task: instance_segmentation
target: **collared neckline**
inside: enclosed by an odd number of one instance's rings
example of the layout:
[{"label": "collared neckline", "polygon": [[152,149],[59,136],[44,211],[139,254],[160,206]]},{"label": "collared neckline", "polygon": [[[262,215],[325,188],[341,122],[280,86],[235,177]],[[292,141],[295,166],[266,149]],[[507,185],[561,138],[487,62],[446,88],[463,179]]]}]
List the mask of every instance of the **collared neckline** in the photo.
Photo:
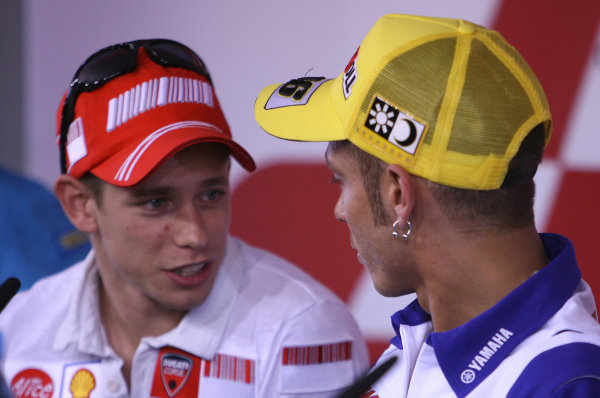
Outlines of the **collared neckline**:
[{"label": "collared neckline", "polygon": [[[189,311],[175,328],[160,336],[143,338],[141,343],[156,348],[171,346],[182,350],[199,357],[210,359],[215,356],[233,307],[241,287],[245,268],[239,242],[236,238],[228,237],[226,252],[211,292],[203,304]],[[107,342],[99,314],[98,285],[98,272],[94,264],[94,251],[92,250],[84,260],[82,276],[66,315],[59,328],[54,343],[54,349],[58,351],[65,349],[69,344],[77,344],[78,350],[85,353],[102,357],[115,355]]]},{"label": "collared neckline", "polygon": [[[460,397],[466,396],[497,368],[510,352],[551,318],[573,294],[581,279],[581,274],[577,266],[573,244],[566,238],[556,234],[539,234],[550,262],[491,308],[461,326],[445,332],[431,332],[427,338],[427,344],[432,345],[441,369],[454,392]],[[396,335],[390,342],[402,350],[402,345],[399,331],[400,325],[412,326],[431,321],[430,315],[423,310],[416,300],[406,308],[393,315],[392,322]]]},{"label": "collared neckline", "polygon": [[210,294],[204,303],[188,312],[176,328],[160,336],[154,337],[146,337],[141,341],[152,347],[157,348],[168,346],[174,347],[201,358],[213,359],[216,355],[238,294],[241,288],[245,268],[244,259],[241,253],[241,243],[238,239],[229,237],[225,256]]}]

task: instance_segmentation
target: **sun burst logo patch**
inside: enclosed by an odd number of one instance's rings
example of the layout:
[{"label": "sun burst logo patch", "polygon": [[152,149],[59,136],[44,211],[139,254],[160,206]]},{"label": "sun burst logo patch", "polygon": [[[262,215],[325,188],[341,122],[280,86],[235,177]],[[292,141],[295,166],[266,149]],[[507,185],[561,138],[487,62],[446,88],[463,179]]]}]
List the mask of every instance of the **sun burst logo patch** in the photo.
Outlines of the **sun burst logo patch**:
[{"label": "sun burst logo patch", "polygon": [[396,108],[376,96],[373,104],[368,114],[365,126],[383,137],[387,139],[391,130],[395,123],[399,112]]},{"label": "sun burst logo patch", "polygon": [[376,96],[366,118],[364,126],[396,146],[409,154],[414,155],[423,134],[426,128],[426,124],[403,112],[388,102]]}]

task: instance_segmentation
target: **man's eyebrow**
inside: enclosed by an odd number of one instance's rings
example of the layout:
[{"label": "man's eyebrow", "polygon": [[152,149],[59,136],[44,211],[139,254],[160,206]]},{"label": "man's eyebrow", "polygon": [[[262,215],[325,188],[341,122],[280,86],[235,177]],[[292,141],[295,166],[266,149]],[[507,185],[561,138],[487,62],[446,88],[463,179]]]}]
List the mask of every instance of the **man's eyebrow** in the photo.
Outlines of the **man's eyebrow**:
[{"label": "man's eyebrow", "polygon": [[202,187],[210,187],[220,185],[225,185],[229,184],[229,179],[225,177],[216,177],[214,178],[210,178],[203,181],[200,185]]},{"label": "man's eyebrow", "polygon": [[175,190],[167,186],[162,187],[135,187],[130,190],[129,193],[130,196],[136,198],[142,197],[163,196],[167,195]]},{"label": "man's eyebrow", "polygon": [[[133,187],[130,191],[130,196],[135,198],[144,197],[161,196],[165,196],[173,193],[176,189],[170,186],[166,185],[166,186],[149,187],[141,186],[137,187]],[[216,177],[212,178],[209,178],[202,181],[199,186],[201,188],[210,188],[216,186],[228,185],[229,179],[225,177]]]}]

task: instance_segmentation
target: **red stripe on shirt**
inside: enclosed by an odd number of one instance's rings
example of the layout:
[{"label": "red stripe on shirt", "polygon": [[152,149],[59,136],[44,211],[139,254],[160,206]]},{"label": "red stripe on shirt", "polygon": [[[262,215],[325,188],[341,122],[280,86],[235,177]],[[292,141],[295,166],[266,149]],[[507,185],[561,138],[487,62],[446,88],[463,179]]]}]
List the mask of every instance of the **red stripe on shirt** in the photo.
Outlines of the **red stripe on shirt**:
[{"label": "red stripe on shirt", "polygon": [[282,364],[286,366],[312,365],[339,362],[352,359],[352,341],[343,342],[323,345],[299,346],[284,347],[282,351]]}]

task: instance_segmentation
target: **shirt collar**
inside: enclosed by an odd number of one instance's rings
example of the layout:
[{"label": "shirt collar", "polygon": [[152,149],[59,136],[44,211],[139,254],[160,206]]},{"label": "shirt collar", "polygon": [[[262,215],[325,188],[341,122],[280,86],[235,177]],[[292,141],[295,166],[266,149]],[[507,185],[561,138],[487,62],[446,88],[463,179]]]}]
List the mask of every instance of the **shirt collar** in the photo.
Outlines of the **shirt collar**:
[{"label": "shirt collar", "polygon": [[64,350],[69,344],[76,344],[79,351],[93,355],[104,356],[109,355],[111,351],[108,347],[101,323],[99,308],[99,282],[97,269],[95,265],[95,255],[92,249],[83,261],[73,267],[80,267],[80,274],[74,287],[75,293],[71,300],[65,317],[60,325],[54,341],[54,350],[59,351]]},{"label": "shirt collar", "polygon": [[[155,348],[166,346],[173,346],[194,355],[205,358],[214,358],[235,301],[241,287],[245,267],[239,240],[229,237],[227,244],[227,250],[210,294],[204,303],[188,312],[176,328],[160,336],[143,338],[141,342]],[[70,304],[66,315],[59,328],[54,344],[54,350],[64,350],[70,344],[77,344],[78,351],[99,356],[109,356],[113,351],[108,345],[99,314],[98,291],[99,284],[97,270],[94,264],[94,254],[93,249],[82,263],[83,272],[74,297]]]},{"label": "shirt collar", "polygon": [[[581,273],[578,269],[572,244],[567,238],[554,234],[540,234],[547,256],[551,260],[547,265],[510,293],[490,309],[466,323],[454,329],[439,333],[434,332],[429,335],[427,341],[433,348],[442,371],[456,394],[463,398],[482,382],[508,355],[521,342],[532,334],[551,318],[572,295],[581,279]],[[392,339],[391,343],[402,349],[399,330],[400,325],[413,325],[430,321],[430,316],[415,302],[392,316],[392,323],[397,335]]]},{"label": "shirt collar", "polygon": [[180,349],[196,356],[208,359],[212,359],[216,354],[235,302],[241,288],[245,268],[239,240],[229,237],[226,254],[210,294],[205,302],[192,310],[185,316],[177,327],[161,336],[144,338],[142,341],[155,348],[170,346]]}]

